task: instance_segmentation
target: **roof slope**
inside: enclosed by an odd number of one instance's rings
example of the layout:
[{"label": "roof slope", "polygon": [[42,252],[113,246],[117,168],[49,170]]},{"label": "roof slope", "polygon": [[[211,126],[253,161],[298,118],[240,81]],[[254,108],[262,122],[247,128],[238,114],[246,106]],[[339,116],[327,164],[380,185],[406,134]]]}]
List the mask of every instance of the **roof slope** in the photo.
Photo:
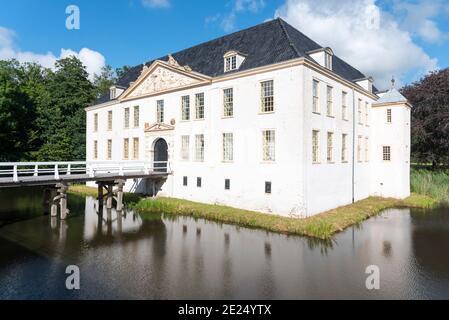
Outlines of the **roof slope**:
[{"label": "roof slope", "polygon": [[[232,50],[240,52],[247,56],[238,71],[246,70],[304,57],[310,58],[306,52],[322,48],[321,46],[287,23],[279,18],[255,26],[250,28],[233,33],[172,54],[172,55],[180,65],[187,65],[194,71],[212,77],[216,77],[224,74],[223,57],[225,53]],[[350,81],[366,77],[362,73],[334,55],[333,64],[333,71],[342,77]],[[122,78],[117,81],[117,85],[128,88],[131,82],[135,81],[140,75],[143,63],[130,69]],[[97,104],[109,101],[109,95],[107,94],[97,99]],[[169,56],[165,56],[156,60],[167,61]],[[148,67],[154,60],[145,63]]]},{"label": "roof slope", "polygon": [[391,89],[382,95],[381,95],[380,99],[376,102],[377,104],[390,103],[407,102],[407,100],[397,89],[393,88],[391,88]]}]

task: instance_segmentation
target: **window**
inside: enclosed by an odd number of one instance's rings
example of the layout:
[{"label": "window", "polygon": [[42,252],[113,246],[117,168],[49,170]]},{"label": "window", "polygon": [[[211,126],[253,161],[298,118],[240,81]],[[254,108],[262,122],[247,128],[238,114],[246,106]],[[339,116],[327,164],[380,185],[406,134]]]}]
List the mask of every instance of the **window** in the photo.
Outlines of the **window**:
[{"label": "window", "polygon": [[158,100],[157,103],[157,116],[156,114],[157,123],[163,123],[164,121],[164,100]]},{"label": "window", "polygon": [[112,111],[108,111],[108,130],[110,131],[112,130],[113,122],[113,113]]},{"label": "window", "polygon": [[271,81],[265,81],[261,83],[261,112],[265,113],[268,112],[273,112],[274,110],[274,84],[273,80],[269,80]]},{"label": "window", "polygon": [[112,158],[112,140],[108,140],[107,143],[107,160],[111,160]]},{"label": "window", "polygon": [[125,140],[124,138],[123,151],[123,159],[128,160],[129,158],[129,140],[127,137]]},{"label": "window", "polygon": [[139,138],[133,138],[133,159],[135,160],[139,159]]},{"label": "window", "polygon": [[195,95],[195,119],[199,120],[200,119],[204,119],[204,93],[200,93]]},{"label": "window", "polygon": [[202,134],[195,136],[195,161],[204,161],[204,147],[205,149],[204,140],[204,135]]},{"label": "window", "polygon": [[368,102],[365,102],[365,125],[368,126],[369,124],[369,106]]},{"label": "window", "polygon": [[342,119],[344,120],[348,120],[348,113],[347,96],[348,96],[347,92],[342,92]]},{"label": "window", "polygon": [[327,162],[333,162],[333,134],[332,132],[328,132],[327,135]]},{"label": "window", "polygon": [[181,139],[181,156],[182,160],[189,160],[189,136],[182,136]]},{"label": "window", "polygon": [[116,98],[116,88],[112,87],[111,89],[110,87],[110,98],[111,100]]},{"label": "window", "polygon": [[127,129],[129,128],[130,118],[130,110],[129,108],[125,108],[124,113],[124,128]]},{"label": "window", "polygon": [[224,107],[223,112],[223,116],[226,117],[232,117],[233,115],[233,88],[228,88],[223,90]]},{"label": "window", "polygon": [[134,109],[134,127],[137,128],[139,127],[140,119],[139,106],[135,106]]},{"label": "window", "polygon": [[358,99],[358,122],[359,124],[363,124],[362,111],[362,100],[360,99]]},{"label": "window", "polygon": [[223,161],[233,161],[233,133],[223,133]]},{"label": "window", "polygon": [[188,184],[188,178],[189,177],[185,176],[183,178],[183,186],[187,186]]},{"label": "window", "polygon": [[98,113],[95,113],[94,116],[94,132],[97,132],[98,130]]},{"label": "window", "polygon": [[231,71],[237,69],[237,59],[236,55],[232,55],[234,56],[226,57],[225,60],[225,72]]},{"label": "window", "polygon": [[365,139],[365,162],[368,162],[369,160],[369,139],[367,136]]},{"label": "window", "polygon": [[342,144],[341,157],[341,161],[343,162],[347,162],[347,134],[342,134]]},{"label": "window", "polygon": [[225,190],[230,190],[230,179],[225,179]]},{"label": "window", "polygon": [[328,69],[332,70],[332,56],[331,54],[325,53],[325,67]]},{"label": "window", "polygon": [[319,131],[317,130],[313,130],[312,133],[312,162],[314,163],[318,163],[320,162],[320,158],[319,139]]},{"label": "window", "polygon": [[272,186],[271,182],[267,181],[265,183],[265,193],[267,194],[271,194],[272,192]]},{"label": "window", "polygon": [[327,86],[327,107],[326,112],[327,110],[327,116],[333,116],[333,89],[331,86]]},{"label": "window", "polygon": [[358,136],[357,151],[357,160],[358,162],[362,162],[362,136]]},{"label": "window", "polygon": [[188,96],[183,96],[182,99],[182,119],[183,121],[187,121],[190,120],[190,97]]},{"label": "window", "polygon": [[389,146],[383,146],[383,160],[386,161],[390,161],[391,159],[391,147]]},{"label": "window", "polygon": [[96,160],[98,159],[98,141],[95,140],[93,143],[93,159]]},{"label": "window", "polygon": [[275,161],[275,131],[273,130],[265,130],[262,132],[263,140],[263,161],[271,161],[269,162]]},{"label": "window", "polygon": [[314,113],[318,113],[320,112],[319,103],[319,81],[315,80],[313,80],[313,111]]},{"label": "window", "polygon": [[387,123],[392,123],[392,109],[388,109],[386,110],[387,114]]},{"label": "window", "polygon": [[201,188],[202,184],[202,178],[201,177],[197,177],[197,187],[200,188]]}]

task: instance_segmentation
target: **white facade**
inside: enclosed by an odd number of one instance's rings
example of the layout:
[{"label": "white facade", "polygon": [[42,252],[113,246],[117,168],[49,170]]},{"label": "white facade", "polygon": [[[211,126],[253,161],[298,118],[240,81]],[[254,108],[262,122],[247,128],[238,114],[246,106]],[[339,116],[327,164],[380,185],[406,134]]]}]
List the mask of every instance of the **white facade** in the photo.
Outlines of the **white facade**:
[{"label": "white facade", "polygon": [[[119,96],[117,100],[87,108],[87,160],[154,160],[154,145],[161,138],[168,144],[168,159],[173,173],[167,180],[157,186],[160,195],[295,217],[306,217],[374,195],[386,197],[404,198],[409,195],[410,106],[405,100],[400,103],[378,103],[379,97],[355,83],[343,79],[319,63],[302,58],[247,71],[239,71],[213,78],[198,74],[170,58],[168,62],[158,61],[143,69],[140,78]],[[150,193],[153,187],[144,181],[128,181],[127,188],[131,191]],[[204,94],[204,119],[197,119],[196,100],[198,94]],[[225,111],[224,90],[232,88],[232,115]],[[182,111],[182,100],[189,95],[190,102],[189,121]],[[163,123],[158,123],[157,104],[163,100]],[[204,157],[195,144],[204,136]],[[267,106],[262,103],[262,89],[267,87],[268,93]],[[128,138],[129,158],[124,157],[125,142]],[[125,126],[126,108],[129,108],[129,129]],[[108,126],[108,113],[112,111],[112,131]],[[138,106],[138,121],[134,119],[135,106]],[[391,156],[384,159],[384,152],[389,150]],[[318,145],[313,146],[313,131]],[[271,105],[271,84],[274,103]],[[187,135],[189,142],[188,153],[186,147]],[[318,92],[314,90],[314,80],[317,85]],[[138,143],[138,149],[133,148],[134,142]],[[224,133],[227,147],[224,151]],[[344,138],[346,147],[342,146]]]}]

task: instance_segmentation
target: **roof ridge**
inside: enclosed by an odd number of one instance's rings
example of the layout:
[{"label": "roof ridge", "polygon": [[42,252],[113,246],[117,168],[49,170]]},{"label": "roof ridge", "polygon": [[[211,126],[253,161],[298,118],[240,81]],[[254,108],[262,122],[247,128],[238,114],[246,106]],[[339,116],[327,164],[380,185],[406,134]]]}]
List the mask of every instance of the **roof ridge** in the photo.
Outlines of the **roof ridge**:
[{"label": "roof ridge", "polygon": [[291,40],[290,36],[287,31],[284,24],[284,20],[279,17],[276,20],[278,21],[282,30],[288,41],[290,46],[293,50],[297,56],[298,57],[302,56],[301,55],[299,51],[296,47],[292,40]]}]

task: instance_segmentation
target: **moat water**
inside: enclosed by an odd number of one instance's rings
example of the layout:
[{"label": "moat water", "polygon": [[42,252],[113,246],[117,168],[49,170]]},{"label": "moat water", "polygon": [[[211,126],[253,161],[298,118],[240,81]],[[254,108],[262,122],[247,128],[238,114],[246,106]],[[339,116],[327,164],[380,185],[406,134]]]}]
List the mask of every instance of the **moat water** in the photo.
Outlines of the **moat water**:
[{"label": "moat water", "polygon": [[[382,214],[337,235],[329,243],[303,237],[282,235],[190,218],[164,215],[140,215],[130,210],[119,216],[114,210],[98,216],[95,198],[74,196],[69,196],[70,218],[63,222],[43,214],[42,189],[22,189],[0,190],[0,299],[410,299],[449,298],[449,209],[428,210],[400,209],[387,210]],[[77,265],[80,271],[80,290],[66,290],[67,265]],[[379,267],[380,290],[368,290],[366,286],[366,268],[372,265]]]}]

